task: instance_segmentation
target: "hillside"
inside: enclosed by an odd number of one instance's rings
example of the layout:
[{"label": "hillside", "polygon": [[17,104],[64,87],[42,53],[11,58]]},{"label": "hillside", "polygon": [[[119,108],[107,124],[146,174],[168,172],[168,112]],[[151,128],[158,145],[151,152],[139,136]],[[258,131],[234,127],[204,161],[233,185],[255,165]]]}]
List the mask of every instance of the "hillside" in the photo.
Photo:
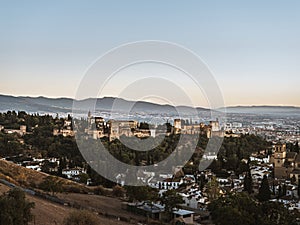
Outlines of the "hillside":
[{"label": "hillside", "polygon": [[[32,212],[34,216],[34,221],[31,222],[30,225],[62,225],[64,219],[68,214],[74,210],[72,208],[47,201],[43,199],[26,194],[26,198],[30,201],[35,203],[35,207]],[[112,225],[124,225],[129,224],[131,223],[122,222],[115,219],[110,219],[103,216],[98,216],[99,224]],[[0,183],[0,194],[2,194],[10,190],[10,188]]]},{"label": "hillside", "polygon": [[[94,213],[98,214],[99,224],[103,224],[107,225],[136,224],[140,222],[145,222],[145,218],[128,212],[122,209],[122,202],[120,199],[106,196],[102,196],[91,194],[85,194],[93,192],[93,188],[89,188],[75,182],[61,178],[57,178],[62,181],[65,189],[69,189],[73,186],[72,190],[76,190],[82,193],[60,193],[55,195],[66,204],[59,204],[49,200],[33,195],[26,193],[26,198],[35,203],[35,208],[32,210],[35,217],[35,223],[33,222],[30,224],[39,225],[48,225],[52,224],[61,225],[65,217],[74,210],[83,209],[88,210]],[[15,185],[31,189],[34,189],[43,179],[49,175],[19,166],[4,160],[0,160],[0,179],[3,179]],[[0,182],[0,194],[9,191],[11,187],[5,185]]]},{"label": "hillside", "polygon": [[[36,187],[49,175],[45,173],[36,171],[19,166],[11,162],[4,160],[0,160],[0,179],[4,179],[14,184],[27,187]],[[71,187],[72,186],[77,187],[77,189],[81,189],[83,192],[87,192],[86,187],[78,183],[65,179],[58,177],[56,178],[61,181],[64,187],[65,186]]]}]

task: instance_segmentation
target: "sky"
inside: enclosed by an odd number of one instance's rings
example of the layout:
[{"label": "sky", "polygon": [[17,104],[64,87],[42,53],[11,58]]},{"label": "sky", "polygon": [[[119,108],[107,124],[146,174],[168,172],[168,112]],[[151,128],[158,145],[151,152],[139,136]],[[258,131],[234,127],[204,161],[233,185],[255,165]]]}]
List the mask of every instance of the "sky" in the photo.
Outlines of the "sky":
[{"label": "sky", "polygon": [[[161,1],[157,0],[147,1],[134,0],[122,1],[78,1],[74,0],[46,1],[1,1],[0,12],[0,94],[24,96],[74,97],[79,85],[87,70],[92,64],[97,59],[111,49],[126,43],[144,40],[160,40],[179,44],[196,53],[208,66],[212,72],[223,94],[225,105],[291,105],[300,106],[300,62],[300,1],[285,0],[279,1],[274,0],[232,1],[199,0],[183,1],[169,0]],[[205,106],[205,101],[189,85],[187,81],[173,80],[172,72],[166,77],[179,85],[184,86],[184,90],[190,90],[193,101],[197,106]],[[105,96],[114,96],[119,94],[117,90],[125,88],[124,78],[114,80],[112,85],[106,88]],[[173,104],[186,104],[182,98]],[[136,87],[137,93],[140,87]]]}]

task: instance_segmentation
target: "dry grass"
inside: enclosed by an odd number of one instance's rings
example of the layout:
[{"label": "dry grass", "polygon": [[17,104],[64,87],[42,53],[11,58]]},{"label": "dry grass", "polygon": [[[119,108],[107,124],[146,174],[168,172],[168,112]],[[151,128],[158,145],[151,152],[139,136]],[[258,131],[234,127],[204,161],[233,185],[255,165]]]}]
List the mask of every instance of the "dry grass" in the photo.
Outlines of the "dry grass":
[{"label": "dry grass", "polygon": [[11,162],[6,161],[4,160],[0,160],[0,174],[3,174],[1,175],[6,177],[4,178],[11,181],[13,180],[15,184],[28,186],[34,184],[34,185],[38,185],[46,176],[49,176],[47,174],[31,170],[24,167],[19,166]]},{"label": "dry grass", "polygon": [[105,196],[93,195],[80,194],[74,193],[70,193],[72,194],[58,194],[59,198],[71,203],[96,212],[102,215],[112,215],[116,217],[125,218],[126,218],[132,221],[139,222],[143,222],[145,221],[145,217],[140,216],[130,213],[124,209],[122,209],[122,201],[119,199]]},{"label": "dry grass", "polygon": [[[94,195],[70,193],[60,193],[58,197],[74,205],[98,214],[97,218],[99,218],[99,225],[109,225],[136,224],[140,221],[144,221],[145,217],[138,216],[130,213],[122,209],[122,201],[116,198]],[[29,225],[63,225],[64,218],[75,209],[68,206],[60,205],[38,197],[26,194],[27,199],[35,203],[35,208],[32,210],[36,220]],[[19,186],[30,188],[37,187],[43,180],[43,179],[50,175],[25,168],[3,160],[0,160],[0,179],[4,179]],[[61,178],[57,178],[61,180],[66,188],[72,187],[78,190],[84,190],[84,192],[92,192],[94,188],[88,188],[83,185]],[[8,191],[10,188],[0,183],[0,194]],[[124,218],[128,221],[126,222],[118,220],[118,218]]]},{"label": "dry grass", "polygon": [[[34,221],[31,222],[30,225],[63,225],[63,220],[75,209],[69,208],[71,207],[64,206],[50,202],[40,198],[32,196],[26,194],[26,198],[30,201],[35,203],[35,207],[32,211],[32,212],[34,216]],[[115,219],[110,219],[103,216],[97,216],[98,221],[99,221],[98,225],[128,225],[129,223],[119,221]],[[10,190],[11,189],[6,186],[0,183],[0,194],[4,193]]]},{"label": "dry grass", "polygon": [[[10,182],[20,186],[33,188],[38,187],[39,184],[49,175],[45,173],[32,170],[33,169],[28,169],[26,168],[4,160],[0,160],[0,179],[5,179]],[[83,185],[63,178],[57,177],[62,183],[64,188],[65,186],[67,190],[72,188],[77,190],[81,192],[89,192],[89,189],[87,188]]]}]

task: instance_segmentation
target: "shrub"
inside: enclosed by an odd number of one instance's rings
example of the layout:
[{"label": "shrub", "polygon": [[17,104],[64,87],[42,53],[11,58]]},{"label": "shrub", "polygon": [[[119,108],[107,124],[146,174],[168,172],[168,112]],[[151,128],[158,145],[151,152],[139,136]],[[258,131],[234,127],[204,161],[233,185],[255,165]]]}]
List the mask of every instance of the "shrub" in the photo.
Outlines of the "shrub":
[{"label": "shrub", "polygon": [[79,210],[81,211],[74,211],[69,214],[64,220],[63,224],[66,225],[98,225],[99,223],[98,219],[96,215],[88,211],[84,210]]}]

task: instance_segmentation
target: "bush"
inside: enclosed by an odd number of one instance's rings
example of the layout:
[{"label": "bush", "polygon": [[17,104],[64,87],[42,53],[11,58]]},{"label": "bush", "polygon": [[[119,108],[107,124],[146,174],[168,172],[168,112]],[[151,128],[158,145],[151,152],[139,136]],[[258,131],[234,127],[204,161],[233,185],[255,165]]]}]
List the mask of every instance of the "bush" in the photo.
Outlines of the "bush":
[{"label": "bush", "polygon": [[74,211],[69,214],[68,217],[65,218],[63,224],[66,225],[98,225],[99,223],[98,219],[96,215],[88,211],[84,210],[79,210],[81,211]]},{"label": "bush", "polygon": [[102,186],[99,186],[94,189],[94,194],[98,195],[102,195],[105,196],[109,194],[107,190]]},{"label": "bush", "polygon": [[57,178],[58,177],[50,176],[46,176],[48,177],[44,178],[43,182],[40,183],[39,188],[44,191],[49,192],[53,193],[51,194],[53,195],[58,192],[62,192],[62,181]]},{"label": "bush", "polygon": [[112,194],[116,197],[124,197],[125,192],[124,188],[120,187],[122,186],[117,185],[113,187],[113,189]]}]

